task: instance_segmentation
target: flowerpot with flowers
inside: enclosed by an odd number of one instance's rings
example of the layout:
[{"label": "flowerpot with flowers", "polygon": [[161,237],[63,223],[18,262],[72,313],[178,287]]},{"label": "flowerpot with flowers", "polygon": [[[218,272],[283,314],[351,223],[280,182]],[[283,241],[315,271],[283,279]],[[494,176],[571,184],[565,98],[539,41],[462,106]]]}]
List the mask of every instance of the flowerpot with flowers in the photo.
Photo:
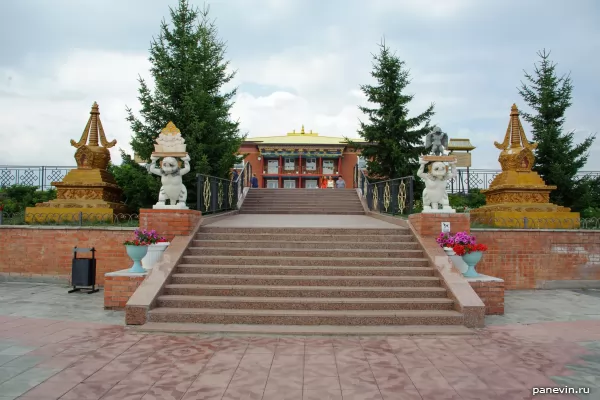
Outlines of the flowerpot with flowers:
[{"label": "flowerpot with flowers", "polygon": [[132,259],[133,263],[132,267],[129,270],[129,272],[136,273],[143,273],[147,271],[142,267],[141,260],[146,256],[148,249],[149,244],[146,240],[146,236],[140,230],[136,229],[134,232],[134,237],[132,240],[128,240],[124,242],[128,256]]},{"label": "flowerpot with flowers", "polygon": [[467,271],[468,267],[461,257],[456,255],[453,249],[455,244],[465,244],[469,243],[471,237],[465,232],[460,232],[456,234],[446,233],[442,233],[436,238],[436,242],[442,247],[444,251],[449,257],[458,270],[463,274]]},{"label": "flowerpot with flowers", "polygon": [[160,260],[163,254],[166,249],[170,244],[164,237],[159,236],[155,230],[147,231],[143,230],[141,233],[146,239],[149,244],[147,254],[141,261],[143,268],[147,270],[152,269]]},{"label": "flowerpot with flowers", "polygon": [[453,249],[457,256],[461,256],[463,260],[467,265],[468,267],[467,271],[462,276],[469,277],[477,277],[480,275],[476,272],[475,267],[481,259],[483,255],[483,252],[487,251],[487,246],[483,244],[476,244],[475,243],[466,245],[456,244]]}]

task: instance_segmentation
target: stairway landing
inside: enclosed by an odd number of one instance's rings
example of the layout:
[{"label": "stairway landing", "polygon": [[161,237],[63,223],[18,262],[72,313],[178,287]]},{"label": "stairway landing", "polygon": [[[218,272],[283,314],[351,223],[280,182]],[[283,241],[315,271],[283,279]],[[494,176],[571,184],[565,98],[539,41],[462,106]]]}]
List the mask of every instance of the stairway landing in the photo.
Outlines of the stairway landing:
[{"label": "stairway landing", "polygon": [[334,215],[312,214],[295,215],[293,214],[239,214],[215,222],[205,226],[225,228],[233,227],[246,228],[325,228],[338,229],[342,228],[363,229],[398,229],[399,226],[364,215]]}]

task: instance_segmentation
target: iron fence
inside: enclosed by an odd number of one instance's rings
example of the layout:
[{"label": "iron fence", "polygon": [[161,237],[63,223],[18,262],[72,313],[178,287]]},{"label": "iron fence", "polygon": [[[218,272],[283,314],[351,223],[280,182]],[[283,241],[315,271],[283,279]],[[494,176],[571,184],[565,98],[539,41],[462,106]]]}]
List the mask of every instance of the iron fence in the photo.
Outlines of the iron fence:
[{"label": "iron fence", "polygon": [[407,215],[412,213],[414,202],[414,178],[411,176],[370,183],[363,170],[356,165],[354,171],[354,186],[360,190],[361,195],[365,200],[370,211],[377,211],[381,213],[396,215]]},{"label": "iron fence", "polygon": [[[494,178],[503,171],[498,170],[476,169],[459,168],[457,171],[458,173],[456,178],[448,181],[447,190],[450,193],[469,193],[470,190],[475,189],[483,190],[488,189]],[[579,171],[576,176],[580,178],[587,177],[596,177],[600,176],[600,171]]]},{"label": "iron fence", "polygon": [[0,187],[17,185],[34,186],[41,190],[53,189],[51,183],[61,181],[69,171],[76,168],[75,166],[0,166]]},{"label": "iron fence", "polygon": [[139,214],[117,214],[77,212],[73,213],[24,213],[26,212],[14,213],[0,212],[0,225],[41,225],[74,226],[111,226],[134,227],[139,226]]},{"label": "iron fence", "polygon": [[230,180],[202,174],[197,174],[197,209],[204,214],[222,212],[237,209],[239,201],[243,198],[245,186],[249,188],[252,171],[250,164],[246,163],[240,173],[234,174]]},{"label": "iron fence", "polygon": [[600,218],[544,218],[514,217],[506,218],[482,216],[471,216],[471,228],[475,229],[479,228],[484,229],[541,229],[565,229],[596,230],[600,230]]}]

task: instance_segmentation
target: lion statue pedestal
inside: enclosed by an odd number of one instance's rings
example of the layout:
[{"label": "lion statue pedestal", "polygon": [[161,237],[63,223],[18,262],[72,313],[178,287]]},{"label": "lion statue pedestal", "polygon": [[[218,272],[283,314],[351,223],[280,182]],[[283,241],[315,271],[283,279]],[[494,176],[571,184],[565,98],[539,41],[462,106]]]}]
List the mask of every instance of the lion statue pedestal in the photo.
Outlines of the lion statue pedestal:
[{"label": "lion statue pedestal", "polygon": [[[158,202],[153,207],[153,209],[186,209],[190,208],[186,205],[187,197],[187,190],[182,181],[182,176],[186,174],[190,171],[190,158],[186,150],[185,142],[180,132],[172,122],[169,122],[159,135],[156,141],[155,148],[155,152],[151,156],[151,163],[147,166],[149,173],[161,176],[161,185]],[[184,165],[183,168],[179,167],[182,161]],[[159,166],[156,164],[160,160]]]}]

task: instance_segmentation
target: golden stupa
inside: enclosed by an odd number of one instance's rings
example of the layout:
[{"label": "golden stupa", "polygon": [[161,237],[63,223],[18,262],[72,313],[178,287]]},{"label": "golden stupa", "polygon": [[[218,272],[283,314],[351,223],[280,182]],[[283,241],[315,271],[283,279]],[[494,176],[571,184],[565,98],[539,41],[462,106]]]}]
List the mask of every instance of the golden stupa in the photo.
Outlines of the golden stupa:
[{"label": "golden stupa", "polygon": [[108,149],[116,145],[116,139],[108,143],[102,126],[98,104],[94,102],[84,131],[78,143],[71,139],[71,145],[76,148],[75,157],[77,168],[68,172],[61,182],[51,182],[57,189],[57,198],[48,202],[40,203],[26,209],[26,221],[41,220],[50,218],[70,220],[82,212],[84,219],[109,220],[116,214],[127,212],[127,208],[121,200],[122,191],[117,184],[113,176],[107,169],[110,159],[110,153]]},{"label": "golden stupa", "polygon": [[519,118],[519,113],[517,106],[513,104],[510,115],[510,120],[503,143],[494,142],[495,146],[502,151],[499,157],[502,171],[492,182],[488,190],[482,190],[486,198],[486,206],[470,211],[471,220],[481,224],[499,227],[514,227],[523,226],[526,220],[529,227],[552,228],[579,228],[579,213],[571,212],[569,208],[563,207],[550,203],[549,193],[557,187],[546,185],[542,178],[532,169],[535,159],[533,151],[537,148],[537,144],[528,141]]}]

